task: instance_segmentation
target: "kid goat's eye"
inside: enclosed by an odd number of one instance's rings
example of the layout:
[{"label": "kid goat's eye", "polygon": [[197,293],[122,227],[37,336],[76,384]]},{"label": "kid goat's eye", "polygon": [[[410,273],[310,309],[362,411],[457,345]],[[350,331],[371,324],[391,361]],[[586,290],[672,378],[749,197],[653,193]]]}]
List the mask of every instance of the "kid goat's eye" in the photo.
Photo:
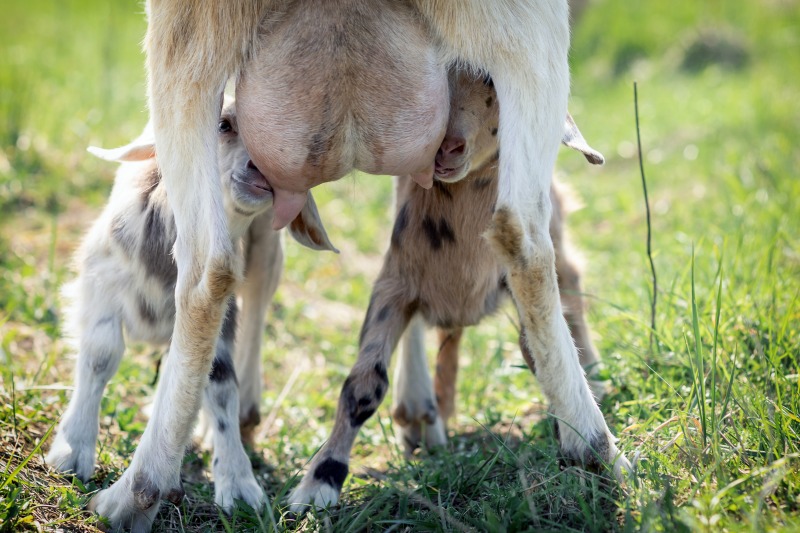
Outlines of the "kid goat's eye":
[{"label": "kid goat's eye", "polygon": [[218,125],[218,129],[219,133],[228,133],[232,131],[233,131],[230,121],[226,119],[221,119]]}]

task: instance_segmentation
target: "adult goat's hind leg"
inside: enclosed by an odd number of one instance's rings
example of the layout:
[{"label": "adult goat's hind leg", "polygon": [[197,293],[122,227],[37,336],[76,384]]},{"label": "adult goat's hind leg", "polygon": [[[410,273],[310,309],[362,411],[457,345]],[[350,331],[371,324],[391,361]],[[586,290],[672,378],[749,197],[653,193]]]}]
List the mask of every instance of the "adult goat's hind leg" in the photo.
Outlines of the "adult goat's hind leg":
[{"label": "adult goat's hind leg", "polygon": [[489,72],[496,88],[500,110],[500,186],[496,213],[488,235],[496,251],[510,268],[509,283],[525,329],[529,350],[534,355],[537,374],[559,422],[562,449],[566,455],[590,463],[595,457],[606,463],[614,463],[616,473],[621,476],[621,468],[630,466],[618,451],[586,381],[566,323],[562,315],[555,270],[554,248],[548,232],[551,210],[549,191],[553,168],[562,133],[569,88],[567,56],[569,44],[568,11],[566,0],[513,1],[504,3],[473,0],[458,3],[429,0],[416,0],[416,4],[454,56]]},{"label": "adult goat's hind leg", "polygon": [[561,448],[567,458],[588,467],[612,465],[617,478],[623,480],[624,470],[630,471],[630,465],[615,445],[616,440],[610,432],[594,399],[577,356],[570,332],[562,314],[552,260],[553,252],[548,240],[539,235],[540,241],[534,245],[536,234],[526,234],[523,220],[508,206],[499,206],[486,235],[495,250],[508,267],[508,282],[520,316],[522,333],[520,340],[526,360],[535,372],[543,391],[551,403],[551,411],[556,418]]},{"label": "adult goat's hind leg", "polygon": [[216,154],[216,129],[224,84],[229,76],[235,73],[254,38],[266,2],[194,2],[188,4],[179,0],[161,0],[148,3],[147,62],[149,77],[149,102],[159,161],[177,227],[177,239],[174,254],[178,270],[176,289],[176,321],[169,354],[155,397],[153,414],[129,467],[115,484],[96,495],[89,506],[109,519],[114,528],[129,528],[135,531],[150,531],[160,497],[176,496],[180,491],[180,465],[207,384],[217,337],[225,310],[225,304],[240,270],[226,224]]}]

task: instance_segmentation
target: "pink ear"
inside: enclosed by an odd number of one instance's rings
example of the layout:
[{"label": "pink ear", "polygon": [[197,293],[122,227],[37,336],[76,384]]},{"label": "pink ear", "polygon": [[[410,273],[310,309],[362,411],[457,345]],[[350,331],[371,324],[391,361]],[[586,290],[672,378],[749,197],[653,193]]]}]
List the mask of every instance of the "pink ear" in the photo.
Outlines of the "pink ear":
[{"label": "pink ear", "polygon": [[600,165],[604,164],[604,158],[602,154],[589,146],[569,113],[567,113],[564,126],[564,135],[561,143],[582,153],[591,164]]}]

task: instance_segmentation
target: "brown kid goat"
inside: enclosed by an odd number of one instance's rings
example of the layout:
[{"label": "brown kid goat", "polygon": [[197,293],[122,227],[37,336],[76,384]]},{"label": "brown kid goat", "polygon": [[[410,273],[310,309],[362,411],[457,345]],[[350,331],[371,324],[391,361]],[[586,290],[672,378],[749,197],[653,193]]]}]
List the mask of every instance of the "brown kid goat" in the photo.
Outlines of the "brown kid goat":
[{"label": "brown kid goat", "polygon": [[[336,421],[329,440],[313,460],[310,472],[295,490],[319,505],[336,496],[347,474],[345,462],[358,429],[374,412],[387,390],[389,357],[405,331],[403,349],[395,372],[393,416],[398,425],[398,436],[409,454],[424,441],[428,447],[446,443],[446,420],[453,414],[459,341],[464,327],[473,325],[495,311],[506,296],[510,296],[509,269],[485,234],[492,224],[498,197],[498,135],[499,107],[492,79],[466,71],[450,72],[450,113],[446,134],[436,155],[433,188],[426,190],[417,186],[410,175],[396,178],[396,216],[390,244],[373,291],[360,336],[359,357],[343,387]],[[554,246],[559,290],[565,317],[578,352],[581,366],[589,373],[591,390],[598,399],[603,395],[603,383],[593,379],[599,360],[585,319],[579,269],[567,245],[564,226],[563,185],[550,187],[551,210],[550,233]],[[567,116],[562,143],[583,153],[591,163],[602,164],[603,156],[588,146],[571,117]],[[431,382],[424,345],[425,323],[438,327],[440,344],[435,385]],[[520,343],[527,365],[534,370],[534,361],[524,340],[525,327],[523,323]],[[513,237],[513,231],[495,227],[495,240]],[[538,282],[528,276],[519,276],[521,286],[527,287]],[[367,376],[370,382],[353,377]]]},{"label": "brown kid goat", "polygon": [[[395,371],[393,417],[406,452],[410,453],[424,441],[427,446],[443,445],[446,440],[447,421],[454,414],[459,345],[464,327],[476,324],[493,312],[510,293],[506,280],[506,270],[482,235],[490,223],[498,192],[498,144],[496,139],[499,111],[491,77],[482,82],[466,71],[451,77],[451,110],[447,133],[436,159],[436,179],[432,192],[418,188],[406,177],[397,178],[396,200],[397,214],[391,243],[373,293],[373,309],[387,299],[401,298],[406,306],[416,310],[404,335],[401,354]],[[594,395],[599,401],[605,393],[604,384],[596,379],[599,361],[585,317],[579,266],[564,230],[568,190],[555,180],[550,190],[552,213],[549,228],[555,251],[557,277],[563,312]],[[602,156],[587,145],[569,117],[563,143],[582,152],[592,164],[603,164]],[[436,326],[439,344],[434,382],[432,387],[424,343],[426,324]],[[368,315],[369,333],[364,335],[386,336],[377,320]],[[519,343],[526,363],[534,370],[534,362],[523,341]]]}]

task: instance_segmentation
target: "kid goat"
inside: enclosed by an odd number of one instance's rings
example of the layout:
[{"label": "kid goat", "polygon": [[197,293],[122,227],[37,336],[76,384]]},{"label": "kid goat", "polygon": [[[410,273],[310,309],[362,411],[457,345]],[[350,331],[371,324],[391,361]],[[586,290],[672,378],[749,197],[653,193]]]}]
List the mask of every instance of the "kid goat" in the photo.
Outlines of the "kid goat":
[{"label": "kid goat", "polygon": [[[395,375],[393,415],[401,442],[409,455],[423,440],[428,447],[445,444],[447,423],[454,411],[459,345],[464,327],[475,324],[496,310],[500,302],[510,295],[506,279],[507,272],[482,235],[488,226],[496,203],[498,187],[497,99],[491,78],[477,79],[469,73],[461,72],[451,77],[451,111],[447,132],[436,159],[436,180],[432,192],[421,191],[405,177],[398,178],[396,199],[397,213],[392,240],[373,294],[373,306],[382,306],[388,295],[405,286],[405,305],[417,308],[405,332]],[[578,351],[580,363],[589,375],[589,383],[598,401],[604,394],[603,383],[595,379],[599,359],[585,319],[579,268],[564,231],[566,190],[555,181],[550,190],[552,209],[550,232],[555,251],[557,277],[563,312]],[[587,145],[569,117],[563,143],[584,153],[592,164],[602,164],[603,157]],[[424,342],[426,323],[437,327],[439,345],[433,387],[429,374]],[[384,325],[368,316],[363,337],[385,337]],[[534,370],[533,360],[524,342],[519,342],[526,362]],[[424,273],[414,264],[425,265]]]},{"label": "kid goat", "polygon": [[[389,360],[400,337],[410,325],[395,376],[395,405],[393,411],[406,452],[414,451],[424,437],[428,446],[446,443],[445,422],[453,410],[458,345],[463,327],[475,324],[496,310],[503,298],[511,293],[509,285],[515,275],[522,295],[536,291],[541,281],[515,268],[520,259],[514,251],[509,265],[501,262],[502,255],[493,250],[492,239],[482,238],[496,214],[498,191],[498,103],[492,79],[464,71],[450,71],[450,112],[446,135],[435,158],[435,179],[431,191],[418,187],[409,175],[397,178],[396,219],[381,273],[375,283],[359,339],[359,358],[342,388],[334,427],[329,440],[312,460],[308,472],[289,500],[295,502],[307,499],[320,506],[336,497],[347,474],[350,449],[360,426],[375,412],[387,389]],[[550,193],[553,209],[549,228],[555,251],[557,277],[566,321],[578,349],[580,364],[594,375],[598,359],[584,316],[579,271],[569,253],[563,230],[563,193],[551,186]],[[438,327],[441,345],[438,357],[435,394],[428,371],[424,345],[425,322]],[[562,143],[583,153],[591,163],[602,164],[603,156],[587,145],[571,117],[567,115]],[[584,380],[580,366],[575,365],[557,373],[537,372],[543,388],[553,387],[566,371],[578,373],[571,380]],[[607,452],[599,438],[580,460],[589,465],[607,461]],[[518,236],[512,227],[494,227],[494,247]],[[520,345],[528,366],[534,371],[534,361],[525,342],[526,323],[522,319]],[[595,396],[602,396],[602,382],[590,381]]]},{"label": "kid goat", "polygon": [[[92,153],[104,159],[123,162],[119,167],[109,203],[86,236],[76,258],[79,277],[64,290],[72,306],[67,312],[68,331],[77,343],[76,388],[45,461],[63,472],[71,472],[86,481],[94,470],[99,410],[104,388],[118,368],[127,340],[167,345],[172,338],[176,314],[175,289],[177,272],[172,253],[177,233],[160,172],[149,127],[134,143],[112,150],[89,148]],[[272,229],[272,190],[253,164],[239,137],[234,103],[230,102],[223,108],[218,127],[218,161],[226,215],[233,245],[245,261],[246,277],[243,293],[244,321],[236,356],[239,372],[234,372],[233,352],[237,320],[237,305],[234,295],[228,298],[226,315],[217,338],[211,374],[195,376],[206,385],[202,408],[212,427],[215,502],[228,511],[238,498],[257,508],[265,500],[241,441],[239,427],[240,403],[246,423],[256,423],[260,390],[260,342],[265,311],[274,293],[283,265],[279,233]],[[307,207],[291,222],[290,231],[299,242],[311,248],[333,250],[309,192]],[[184,494],[178,478],[169,492],[161,493],[134,477],[131,488],[144,505],[163,497],[177,503]],[[164,419],[155,412],[147,430],[157,432],[164,438],[171,439],[172,428],[153,423]],[[182,416],[195,416],[180,399],[168,407]],[[237,374],[243,395],[241,402],[237,390]],[[193,317],[201,328],[204,315]],[[175,387],[175,383],[162,383],[158,386]],[[214,322],[203,327],[216,328]]]}]

